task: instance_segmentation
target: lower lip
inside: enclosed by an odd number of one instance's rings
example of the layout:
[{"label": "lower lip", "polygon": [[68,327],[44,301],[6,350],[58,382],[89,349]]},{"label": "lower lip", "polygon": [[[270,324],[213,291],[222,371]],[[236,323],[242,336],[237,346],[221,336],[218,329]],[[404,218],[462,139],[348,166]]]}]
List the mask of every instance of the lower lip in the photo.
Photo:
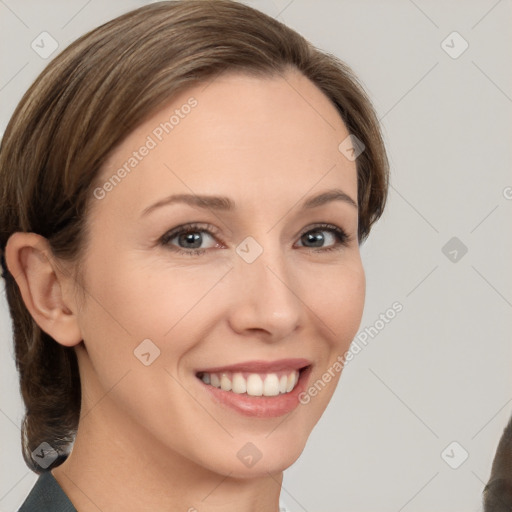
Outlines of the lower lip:
[{"label": "lower lip", "polygon": [[299,404],[299,395],[306,387],[307,382],[312,367],[308,367],[301,371],[297,384],[291,392],[277,395],[272,397],[260,396],[252,396],[245,394],[238,394],[230,391],[226,391],[204,383],[200,381],[203,386],[213,399],[217,402],[229,407],[237,412],[247,416],[266,418],[278,417],[289,413],[295,409]]}]

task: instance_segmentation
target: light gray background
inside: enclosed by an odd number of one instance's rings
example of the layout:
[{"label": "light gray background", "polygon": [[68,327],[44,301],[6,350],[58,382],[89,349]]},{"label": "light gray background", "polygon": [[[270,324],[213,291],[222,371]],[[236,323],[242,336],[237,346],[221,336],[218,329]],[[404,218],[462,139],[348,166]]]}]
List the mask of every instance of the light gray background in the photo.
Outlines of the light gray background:
[{"label": "light gray background", "polygon": [[[362,249],[367,275],[367,301],[360,331],[372,325],[397,300],[404,309],[376,335],[345,369],[333,401],[315,429],[301,458],[285,475],[282,498],[294,512],[385,511],[481,511],[481,491],[488,478],[497,443],[512,411],[510,323],[512,303],[511,176],[512,94],[512,1],[454,1],[261,0],[247,2],[293,27],[319,47],[342,58],[356,71],[368,90],[381,119],[391,163],[392,180],[387,211]],[[30,1],[0,0],[1,131],[22,95],[47,62],[32,50],[31,42],[45,30],[60,44],[53,56],[81,34],[122,13],[147,3],[143,1]],[[4,297],[0,301],[0,423],[1,445],[0,511],[16,511],[36,479],[21,460],[18,429],[23,413],[12,354],[11,326]],[[442,42],[456,30],[470,46],[455,60],[443,49]],[[454,262],[441,251],[450,238],[457,237],[469,251]],[[443,45],[452,53],[460,49],[462,43],[452,36]],[[459,444],[442,457],[443,452],[454,440]],[[449,466],[460,464],[465,451],[469,456],[456,470]]]}]

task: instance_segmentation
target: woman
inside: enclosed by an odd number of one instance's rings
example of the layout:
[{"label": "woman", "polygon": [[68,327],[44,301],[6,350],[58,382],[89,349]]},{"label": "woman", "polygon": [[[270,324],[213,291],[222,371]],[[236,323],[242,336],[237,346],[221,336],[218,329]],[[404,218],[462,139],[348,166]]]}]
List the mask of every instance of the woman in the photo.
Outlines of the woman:
[{"label": "woman", "polygon": [[388,164],[376,116],[364,91],[346,64],[316,49],[295,32],[258,11],[233,1],[158,2],[125,14],[81,37],[51,62],[22,99],[5,132],[0,155],[0,242],[22,395],[26,406],[22,443],[25,462],[41,476],[20,510],[102,510],[277,511],[283,472],[299,457],[310,433],[329,402],[343,368],[344,356],[360,324],[366,286],[359,248],[383,210],[387,194]]}]

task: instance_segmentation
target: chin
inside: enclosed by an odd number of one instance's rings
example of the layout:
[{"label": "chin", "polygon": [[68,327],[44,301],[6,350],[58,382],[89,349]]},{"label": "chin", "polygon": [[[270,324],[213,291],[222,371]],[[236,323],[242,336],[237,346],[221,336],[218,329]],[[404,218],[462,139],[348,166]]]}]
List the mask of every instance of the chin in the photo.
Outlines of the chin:
[{"label": "chin", "polygon": [[293,435],[288,432],[289,442],[283,442],[282,435],[273,437],[272,432],[267,438],[263,436],[251,438],[245,435],[241,441],[239,436],[221,455],[218,466],[211,469],[222,474],[235,478],[244,479],[266,477],[270,474],[278,474],[289,468],[299,457],[303,451],[307,440],[307,435]]}]

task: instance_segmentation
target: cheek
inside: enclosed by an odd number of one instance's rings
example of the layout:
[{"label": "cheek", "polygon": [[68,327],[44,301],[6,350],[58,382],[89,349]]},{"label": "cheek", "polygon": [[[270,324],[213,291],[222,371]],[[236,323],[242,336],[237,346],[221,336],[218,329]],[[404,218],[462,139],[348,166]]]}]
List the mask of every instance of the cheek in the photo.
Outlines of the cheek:
[{"label": "cheek", "polygon": [[179,365],[181,358],[203,338],[217,311],[221,311],[216,286],[228,269],[211,265],[206,270],[200,266],[167,267],[162,262],[150,263],[130,258],[112,260],[112,264],[93,255],[88,262],[87,290],[88,294],[87,306],[81,319],[81,325],[89,355],[98,373],[108,376],[113,368],[119,367],[112,377],[129,368],[141,364],[134,358],[134,351],[143,340],[150,339],[161,351],[158,363],[174,369]]},{"label": "cheek", "polygon": [[92,298],[89,314],[98,315],[105,322],[129,334],[135,339],[152,335],[162,337],[166,333],[197,304],[216,280],[215,272],[195,272],[191,269],[181,268],[161,268],[163,265],[153,265],[138,261],[132,261],[128,258],[124,261],[118,260],[115,265],[107,265],[103,262],[90,260],[89,265],[91,271],[88,284]]},{"label": "cheek", "polygon": [[305,293],[311,310],[315,312],[319,320],[323,324],[325,336],[332,346],[338,348],[348,346],[356,334],[359,327],[363,312],[365,297],[365,274],[360,258],[357,256],[352,260],[340,265],[323,268],[315,277],[314,282],[309,284],[309,292]]},{"label": "cheek", "polygon": [[308,297],[317,318],[317,324],[322,334],[322,343],[317,344],[316,364],[310,377],[308,385],[299,397],[301,410],[303,415],[303,431],[308,435],[325,410],[342,376],[344,358],[359,328],[363,312],[365,297],[365,273],[361,262],[358,257],[349,263],[325,269],[326,273],[317,275],[317,285]]}]

